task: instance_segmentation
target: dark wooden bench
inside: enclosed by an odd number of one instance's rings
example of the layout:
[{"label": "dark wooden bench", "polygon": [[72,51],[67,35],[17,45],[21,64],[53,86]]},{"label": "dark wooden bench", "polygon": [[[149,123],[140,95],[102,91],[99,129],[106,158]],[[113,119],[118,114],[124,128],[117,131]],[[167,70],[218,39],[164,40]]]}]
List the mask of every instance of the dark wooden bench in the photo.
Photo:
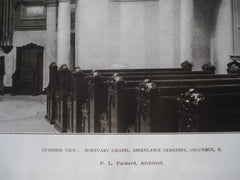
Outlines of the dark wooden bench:
[{"label": "dark wooden bench", "polygon": [[61,132],[67,132],[67,97],[69,96],[70,90],[70,85],[71,73],[67,66],[65,65],[63,65],[58,69],[59,83],[55,93],[56,106],[54,112],[55,110],[55,122],[54,127]]},{"label": "dark wooden bench", "polygon": [[[135,87],[141,82],[138,80],[123,81],[121,80],[119,81],[112,82],[109,84],[108,95],[108,113],[105,115],[108,119],[108,123],[111,128],[108,128],[110,132],[126,132],[126,124],[130,124],[134,122],[136,118],[136,94]],[[156,85],[163,86],[186,86],[190,84],[192,86],[200,84],[210,84],[229,83],[233,83],[240,80],[239,78],[238,80],[236,75],[234,79],[232,75],[228,78],[224,78],[223,79],[224,75],[219,75],[221,76],[215,75],[217,76],[209,76],[208,79],[176,79],[172,76],[163,80],[152,81],[158,84]],[[118,126],[120,121],[121,121],[122,125]],[[126,123],[122,123],[122,122],[126,121]],[[194,78],[199,78],[198,76]],[[106,129],[106,127],[103,128]]]},{"label": "dark wooden bench", "polygon": [[179,84],[167,86],[159,86],[154,83],[148,82],[143,83],[138,87],[137,102],[137,111],[136,132],[174,132],[178,131],[179,126],[178,121],[179,117],[178,116],[178,107],[176,99],[182,92],[186,92],[188,89],[193,88],[201,89],[201,92],[208,94],[217,94],[215,93],[223,94],[227,92],[230,93],[235,93],[239,91],[239,78],[236,78],[236,81],[232,80],[233,79],[227,80],[219,80],[214,82],[210,81],[200,81],[196,84],[194,80],[193,83],[190,81],[184,85]]},{"label": "dark wooden bench", "polygon": [[112,76],[112,75],[117,73],[118,74],[125,76],[136,76],[136,75],[144,77],[145,76],[153,75],[160,76],[158,75],[175,74],[208,74],[213,73],[211,70],[211,72],[207,69],[204,71],[191,72],[191,67],[193,66],[188,66],[190,64],[186,62],[187,65],[184,69],[182,64],[182,68],[169,68],[147,69],[124,69],[102,70],[97,70],[93,73],[93,77],[89,80],[89,88],[88,86],[89,93],[89,97],[87,103],[84,103],[82,111],[83,115],[83,119],[89,123],[84,123],[89,125],[89,127],[86,127],[89,133],[90,132],[101,132],[101,127],[100,122],[99,120],[102,113],[102,112],[106,111],[107,105],[107,87],[108,89],[107,83]]},{"label": "dark wooden bench", "polygon": [[46,87],[47,104],[47,109],[45,118],[52,124],[56,123],[55,122],[55,111],[56,105],[55,94],[58,84],[58,73],[57,68],[58,70],[57,64],[53,62],[49,66],[49,83],[47,89]]},{"label": "dark wooden bench", "polygon": [[[101,73],[101,80],[108,77],[111,77],[113,73],[120,72],[128,74],[128,73],[137,72],[135,73],[146,75],[146,70],[154,74],[158,73],[159,69],[124,69],[102,70],[98,70],[93,73],[92,70],[84,70],[78,73],[74,72],[70,72],[65,65],[60,67],[58,72],[56,63],[52,63],[49,68],[50,70],[50,76],[49,85],[47,89],[47,112],[46,117],[51,123],[55,123],[56,118],[58,123],[55,126],[62,132],[68,131],[71,132],[81,132],[88,131],[89,133],[88,127],[89,121],[82,121],[82,112],[78,110],[81,109],[83,104],[86,100],[86,91],[88,91],[88,87],[86,83],[91,75],[97,73],[95,72]],[[179,71],[183,72],[183,68],[168,68],[164,69],[161,69],[161,71]],[[100,85],[97,89],[101,89]],[[81,127],[84,126],[85,128]]]},{"label": "dark wooden bench", "polygon": [[47,101],[47,106],[46,119],[53,125],[57,119],[56,127],[59,131],[64,132],[68,131],[71,132],[81,132],[81,125],[82,127],[81,120],[81,105],[84,97],[86,100],[86,93],[84,90],[86,89],[85,78],[91,74],[92,74],[92,70],[81,70],[78,68],[76,68],[71,72],[66,65],[61,66],[58,70],[56,63],[51,63],[49,67],[49,83],[46,89]]},{"label": "dark wooden bench", "polygon": [[[202,88],[191,89],[185,93],[182,93],[180,97],[177,99],[179,110],[178,109],[179,115],[179,121],[178,130],[181,132],[202,132],[233,131],[240,131],[240,87],[234,87],[234,91],[230,91],[219,92],[219,89],[215,89],[214,93],[209,92],[205,92]],[[211,87],[207,90],[208,90],[213,87]]]},{"label": "dark wooden bench", "polygon": [[[139,69],[109,69],[97,70],[94,72],[91,70],[85,70],[71,73],[69,69],[65,65],[60,67],[58,71],[55,63],[51,64],[49,68],[50,70],[50,76],[49,85],[46,89],[47,95],[47,112],[46,117],[51,124],[56,122],[55,127],[62,132],[100,132],[100,127],[99,118],[102,111],[106,109],[107,103],[106,99],[107,95],[107,82],[110,77],[115,73],[120,73],[126,76],[146,76],[146,77],[150,74],[156,78],[159,75],[168,74],[173,71],[177,74],[193,74],[196,72],[191,72],[193,66],[187,61],[181,64],[182,68],[171,68]],[[212,70],[207,67],[202,74],[206,74],[213,73]],[[86,91],[88,95],[86,98]],[[89,122],[91,118],[92,122]],[[82,109],[82,111],[78,109]]]},{"label": "dark wooden bench", "polygon": [[[157,75],[158,74],[165,74],[170,72],[175,71],[179,73],[191,73],[191,68],[189,67],[185,67],[187,68],[166,68],[144,69],[109,69],[95,70],[91,78],[88,78],[88,97],[87,102],[83,104],[82,112],[84,121],[83,123],[89,125],[82,131],[89,132],[100,132],[100,123],[95,119],[99,119],[101,114],[106,108],[107,90],[107,86],[106,82],[111,78],[113,74],[118,73],[129,76],[138,74],[144,76],[144,75],[153,74]],[[206,73],[208,72],[204,72],[202,73]]]},{"label": "dark wooden bench", "polygon": [[88,93],[87,86],[87,82],[86,78],[92,73],[90,70],[82,70],[78,67],[77,67],[71,72],[70,87],[70,92],[68,97],[67,98],[67,131],[76,133],[80,132],[84,132],[85,126],[84,121],[82,121],[82,112],[81,110],[84,102],[86,102]]},{"label": "dark wooden bench", "polygon": [[227,64],[227,70],[228,74],[236,74],[240,75],[240,62],[239,62],[235,60]]},{"label": "dark wooden bench", "polygon": [[[109,85],[108,94],[108,113],[103,114],[101,118],[101,122],[106,125],[107,124],[112,123],[111,118],[113,117],[119,119],[117,118],[123,117],[120,119],[127,119],[124,114],[128,114],[128,118],[134,120],[136,112],[135,114],[136,109],[133,107],[136,107],[136,101],[135,99],[136,95],[135,88],[140,81],[140,80],[144,78],[145,77],[140,76],[138,77],[133,76],[135,77],[115,77],[114,76],[115,80],[110,81]],[[175,83],[176,79],[183,78],[193,79],[202,78],[214,78],[235,77],[239,77],[236,75],[232,76],[226,75],[204,75],[200,74],[190,75],[186,74],[188,75],[177,75],[179,76],[171,75],[154,76],[152,77],[159,80],[162,79],[166,79],[166,80],[162,82],[166,84],[170,79],[171,83]],[[105,132],[111,132],[110,128],[108,127],[109,125],[103,127]],[[138,78],[139,80],[134,80],[134,81],[131,79],[135,79]],[[180,84],[185,83],[182,81],[180,81]],[[128,107],[129,108],[124,108],[124,107]],[[126,103],[125,99],[127,99]],[[111,114],[115,114],[114,116]],[[122,112],[117,112],[120,111]]]}]

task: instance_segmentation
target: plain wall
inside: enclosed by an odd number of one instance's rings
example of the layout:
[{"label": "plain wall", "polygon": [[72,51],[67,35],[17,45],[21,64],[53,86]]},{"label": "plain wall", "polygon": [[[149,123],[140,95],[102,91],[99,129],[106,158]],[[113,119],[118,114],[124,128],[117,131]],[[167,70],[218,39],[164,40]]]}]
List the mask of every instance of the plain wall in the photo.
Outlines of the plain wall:
[{"label": "plain wall", "polygon": [[15,54],[15,49],[11,50],[12,51],[7,54],[5,54],[2,50],[1,48],[0,50],[0,56],[4,56],[5,68],[4,82],[2,83],[4,83],[4,87],[11,87],[12,85],[12,73],[14,65],[13,62],[13,58]]},{"label": "plain wall", "polygon": [[38,45],[44,47],[43,62],[43,88],[47,86],[48,81],[48,77],[47,73],[48,69],[48,63],[46,62],[49,58],[46,54],[46,31],[15,31],[13,37],[13,46],[14,46],[11,52],[7,54],[4,54],[5,58],[6,73],[4,77],[4,86],[7,87],[11,87],[12,85],[12,74],[15,72],[16,68],[16,47],[19,47],[24,46],[30,43],[33,43]]},{"label": "plain wall", "polygon": [[231,0],[222,0],[216,5],[214,14],[213,15],[213,26],[211,32],[211,63],[215,65],[217,69],[216,68],[216,73],[226,73],[227,65],[230,61],[230,57],[229,57],[233,52],[233,28],[232,9],[232,5]]},{"label": "plain wall", "polygon": [[89,68],[93,69],[100,68],[112,68],[116,67],[133,68],[156,67],[179,67],[179,42],[179,1],[173,0],[160,0],[155,2],[151,1],[147,2],[109,2],[109,0],[78,0],[77,8],[76,27],[76,64],[82,68]]},{"label": "plain wall", "polygon": [[[76,11],[76,45],[76,65],[84,69],[111,68],[138,68],[173,67],[180,67],[180,63],[187,58],[194,64],[194,69],[200,69],[204,63],[210,62],[217,67],[216,73],[226,73],[226,65],[230,60],[229,56],[233,53],[232,5],[230,0],[224,0],[220,1],[216,0],[208,1],[202,0],[164,0],[144,2],[109,2],[109,0],[78,0]],[[43,87],[46,87],[48,83],[48,66],[56,54],[46,53],[49,34],[45,31],[15,31],[13,39],[14,49],[8,54],[0,53],[5,56],[6,73],[4,77],[4,86],[12,86],[12,75],[15,71],[16,65],[16,47],[21,47],[31,42],[44,47],[43,78]],[[181,30],[181,25],[186,25],[191,28],[188,35],[187,33],[189,29],[185,28],[187,32]],[[207,2],[213,2],[210,10],[208,7]],[[191,1],[193,2],[193,12],[190,12],[191,5]],[[185,48],[186,52],[183,60],[181,55],[184,51]],[[189,19],[181,18],[185,14]],[[180,7],[185,4],[185,8]],[[186,45],[191,48],[183,47]],[[52,36],[56,36],[54,32]],[[53,46],[51,48],[57,48]]]},{"label": "plain wall", "polygon": [[205,0],[194,0],[193,6],[194,16],[192,40],[193,40],[192,45],[192,57],[194,68],[192,69],[197,70],[201,70],[201,66],[205,64],[210,62],[210,38],[211,18],[211,12],[210,5],[212,4]]},{"label": "plain wall", "polygon": [[[78,0],[76,11],[77,12],[76,23],[76,64],[84,69],[111,68],[115,68],[119,67],[126,68],[179,67],[181,62],[185,60],[192,62],[194,66],[193,70],[201,70],[201,66],[212,61],[217,67],[217,72],[223,72],[223,64],[226,65],[227,54],[231,54],[232,44],[231,0],[220,1],[216,0],[209,1],[203,0],[166,0],[138,2],[109,2],[109,0]],[[227,48],[222,47],[222,43],[226,41]],[[217,8],[217,16],[214,15]]]}]

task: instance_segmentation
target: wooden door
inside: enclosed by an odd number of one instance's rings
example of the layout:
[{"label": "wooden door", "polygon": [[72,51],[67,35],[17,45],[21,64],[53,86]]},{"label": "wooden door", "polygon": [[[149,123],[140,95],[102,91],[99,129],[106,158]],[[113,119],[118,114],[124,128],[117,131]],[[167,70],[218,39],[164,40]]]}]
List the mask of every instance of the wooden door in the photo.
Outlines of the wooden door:
[{"label": "wooden door", "polygon": [[41,93],[42,92],[43,60],[43,47],[39,46],[36,45],[32,43],[22,47],[17,47],[17,57],[16,70],[13,76],[13,94],[24,94],[28,95],[29,94],[36,95]]}]

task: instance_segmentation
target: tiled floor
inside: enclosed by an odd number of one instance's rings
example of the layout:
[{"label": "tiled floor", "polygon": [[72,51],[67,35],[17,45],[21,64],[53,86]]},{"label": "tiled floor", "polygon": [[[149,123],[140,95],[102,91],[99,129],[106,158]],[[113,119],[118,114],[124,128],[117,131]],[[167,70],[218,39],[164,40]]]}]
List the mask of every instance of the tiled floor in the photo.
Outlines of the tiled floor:
[{"label": "tiled floor", "polygon": [[46,108],[46,96],[42,95],[38,96],[19,96],[3,95],[5,96],[0,96],[0,133],[57,133],[57,130],[45,120]]}]

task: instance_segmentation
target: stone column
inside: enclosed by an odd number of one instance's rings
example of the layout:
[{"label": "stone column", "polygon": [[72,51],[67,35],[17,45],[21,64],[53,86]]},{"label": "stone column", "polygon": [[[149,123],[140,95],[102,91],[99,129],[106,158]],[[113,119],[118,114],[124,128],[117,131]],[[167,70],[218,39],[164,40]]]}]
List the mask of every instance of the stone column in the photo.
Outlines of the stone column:
[{"label": "stone column", "polygon": [[64,64],[66,64],[68,67],[69,69],[70,65],[70,29],[71,31],[70,22],[70,0],[58,0],[58,22],[57,45],[57,64],[59,67]]},{"label": "stone column", "polygon": [[47,16],[46,21],[47,19],[46,26],[46,33],[47,31],[46,40],[46,58],[44,62],[44,82],[44,87],[46,87],[48,83],[49,78],[49,73],[48,68],[51,62],[57,62],[57,49],[56,51],[57,43],[57,0],[45,0],[45,3],[47,7]]},{"label": "stone column", "polygon": [[180,63],[186,60],[192,61],[193,56],[192,52],[193,34],[194,19],[193,6],[193,0],[181,0],[181,7],[180,11],[181,15],[180,20]]},{"label": "stone column", "polygon": [[57,28],[57,0],[46,0],[45,2],[47,6],[47,42],[47,50],[46,48],[47,56],[47,61],[49,62],[48,65],[52,62],[56,62],[56,57],[57,53],[56,52],[56,48],[55,48],[57,44],[56,45],[57,38],[56,34]]}]

